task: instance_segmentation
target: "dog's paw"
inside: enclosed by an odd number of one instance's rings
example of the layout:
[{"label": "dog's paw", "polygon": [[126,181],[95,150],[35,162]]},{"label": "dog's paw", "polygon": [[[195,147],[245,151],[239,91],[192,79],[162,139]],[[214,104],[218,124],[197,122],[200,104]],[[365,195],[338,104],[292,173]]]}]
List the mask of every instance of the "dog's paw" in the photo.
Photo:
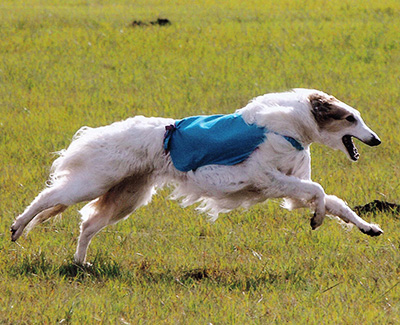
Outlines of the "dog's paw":
[{"label": "dog's paw", "polygon": [[360,227],[360,231],[363,232],[363,233],[373,237],[378,236],[384,233],[383,230],[381,230],[379,226],[372,224],[371,224],[369,228],[370,229],[361,229]]},{"label": "dog's paw", "polygon": [[17,222],[14,222],[10,229],[11,235],[11,240],[14,242],[21,236],[24,229],[25,228],[17,224]]},{"label": "dog's paw", "polygon": [[88,262],[79,263],[79,262],[74,261],[74,264],[75,266],[80,268],[84,270],[88,270],[93,269],[93,264]]},{"label": "dog's paw", "polygon": [[311,219],[310,221],[310,225],[313,231],[314,230],[318,228],[318,227],[322,225],[324,218],[324,216],[318,216],[315,212],[314,215]]}]

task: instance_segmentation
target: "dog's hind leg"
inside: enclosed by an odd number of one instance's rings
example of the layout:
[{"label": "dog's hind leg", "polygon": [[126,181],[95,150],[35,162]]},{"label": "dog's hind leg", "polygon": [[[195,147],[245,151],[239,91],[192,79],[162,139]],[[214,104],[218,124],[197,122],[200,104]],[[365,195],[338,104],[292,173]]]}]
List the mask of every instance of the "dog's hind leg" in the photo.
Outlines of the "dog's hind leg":
[{"label": "dog's hind leg", "polygon": [[21,215],[17,217],[11,228],[11,237],[12,241],[16,241],[22,234],[25,228],[35,217],[41,213],[45,213],[45,211],[54,207],[55,209],[47,211],[51,217],[59,209],[64,210],[71,205],[79,202],[91,200],[101,195],[107,191],[99,186],[90,186],[90,180],[84,175],[77,175],[73,178],[61,181],[47,188],[40,193],[25,210]]},{"label": "dog's hind leg", "polygon": [[74,256],[74,261],[78,264],[84,265],[86,257],[86,252],[92,238],[101,230],[108,225],[110,211],[108,211],[104,208],[101,207],[102,203],[101,204],[102,197],[87,204],[80,212],[83,216],[84,220],[81,225],[81,232],[79,237],[78,244],[76,252]]},{"label": "dog's hind leg", "polygon": [[17,217],[15,221],[11,227],[11,237],[12,241],[16,241],[22,234],[25,228],[34,217],[48,209],[60,205],[65,206],[65,209],[69,204],[63,201],[62,192],[57,186],[52,188],[47,188],[39,194],[20,216]]},{"label": "dog's hind leg", "polygon": [[360,217],[348,207],[344,201],[333,195],[327,195],[325,200],[326,204],[327,213],[340,218],[347,223],[349,222],[357,226],[361,232],[371,236],[380,236],[383,232],[378,225],[368,223]]},{"label": "dog's hind leg", "polygon": [[55,206],[47,209],[37,214],[27,226],[26,228],[27,232],[31,231],[35,226],[44,222],[50,218],[60,214],[68,208],[68,206],[60,204],[59,204]]},{"label": "dog's hind leg", "polygon": [[147,176],[141,177],[131,177],[127,178],[115,186],[106,193],[97,199],[87,204],[81,211],[83,221],[81,225],[81,233],[79,237],[77,248],[74,258],[75,262],[79,264],[84,264],[86,259],[86,255],[88,247],[93,237],[104,228],[108,225],[113,224],[127,217],[139,207],[148,203],[151,199],[154,186],[148,180]]}]

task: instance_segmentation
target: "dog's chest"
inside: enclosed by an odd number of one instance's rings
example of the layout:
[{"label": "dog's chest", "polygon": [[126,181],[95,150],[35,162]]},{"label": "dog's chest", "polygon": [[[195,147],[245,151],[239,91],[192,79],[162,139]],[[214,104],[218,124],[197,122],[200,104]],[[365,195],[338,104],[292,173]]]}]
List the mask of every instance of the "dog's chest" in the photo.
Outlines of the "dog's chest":
[{"label": "dog's chest", "polygon": [[294,176],[302,179],[307,178],[310,173],[310,169],[311,167],[310,162],[311,160],[307,150],[293,153],[287,155],[281,159],[276,169],[281,173],[287,176]]}]

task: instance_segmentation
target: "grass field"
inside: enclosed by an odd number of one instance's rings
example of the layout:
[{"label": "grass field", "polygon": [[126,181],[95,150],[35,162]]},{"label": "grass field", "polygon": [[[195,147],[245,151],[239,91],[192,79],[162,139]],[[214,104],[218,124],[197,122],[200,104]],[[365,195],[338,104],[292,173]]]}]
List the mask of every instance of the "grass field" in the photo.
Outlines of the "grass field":
[{"label": "grass field", "polygon": [[[351,163],[343,154],[318,145],[312,145],[313,179],[321,184],[327,192],[341,197],[351,206],[364,204],[375,199],[400,202],[399,161],[400,2],[396,0],[332,0],[230,1],[92,0],[2,0],[0,11],[0,323],[144,323],[248,324],[287,323],[400,324],[400,253],[399,216],[392,213],[368,213],[364,219],[380,224],[386,234],[377,238],[369,238],[355,229],[344,229],[334,220],[327,219],[318,231],[310,231],[308,211],[287,212],[279,207],[279,201],[270,201],[247,210],[238,210],[222,216],[214,225],[192,208],[183,209],[175,202],[166,200],[169,190],[162,190],[147,207],[142,208],[126,221],[103,231],[91,243],[88,259],[94,266],[83,270],[72,263],[79,227],[78,206],[68,209],[61,218],[42,225],[17,243],[10,243],[9,228],[13,220],[44,186],[55,151],[66,147],[76,130],[83,125],[98,126],[139,114],[158,116],[180,117],[196,114],[229,113],[244,105],[255,95],[298,87],[321,89],[359,109],[367,123],[383,140],[382,146],[373,148],[357,143],[361,156],[359,163]],[[134,19],[147,23],[158,18],[167,18],[173,23],[168,26],[131,26]]]}]

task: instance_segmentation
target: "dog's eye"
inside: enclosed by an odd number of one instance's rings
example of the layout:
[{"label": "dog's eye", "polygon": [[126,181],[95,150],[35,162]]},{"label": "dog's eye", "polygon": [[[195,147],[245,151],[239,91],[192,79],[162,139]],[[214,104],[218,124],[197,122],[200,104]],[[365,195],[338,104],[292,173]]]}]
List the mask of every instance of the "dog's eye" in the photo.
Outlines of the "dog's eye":
[{"label": "dog's eye", "polygon": [[354,122],[357,120],[353,117],[355,116],[350,115],[346,117],[346,120],[353,123]]}]

